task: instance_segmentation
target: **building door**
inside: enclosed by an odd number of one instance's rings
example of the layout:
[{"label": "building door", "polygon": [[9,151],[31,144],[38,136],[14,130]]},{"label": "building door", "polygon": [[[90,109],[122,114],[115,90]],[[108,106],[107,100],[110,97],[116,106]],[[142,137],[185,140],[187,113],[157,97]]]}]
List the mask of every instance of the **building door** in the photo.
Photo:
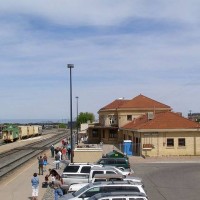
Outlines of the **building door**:
[{"label": "building door", "polygon": [[135,155],[140,156],[140,150],[141,142],[140,138],[136,137],[134,145],[135,153]]}]

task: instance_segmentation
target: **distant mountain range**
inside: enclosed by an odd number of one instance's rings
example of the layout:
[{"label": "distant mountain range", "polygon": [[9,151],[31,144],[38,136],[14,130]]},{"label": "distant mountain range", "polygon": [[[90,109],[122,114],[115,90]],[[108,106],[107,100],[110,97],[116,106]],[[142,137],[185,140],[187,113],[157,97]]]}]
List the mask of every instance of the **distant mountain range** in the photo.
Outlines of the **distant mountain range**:
[{"label": "distant mountain range", "polygon": [[67,119],[0,119],[0,124],[7,123],[17,123],[21,124],[36,123],[68,123],[69,120]]}]

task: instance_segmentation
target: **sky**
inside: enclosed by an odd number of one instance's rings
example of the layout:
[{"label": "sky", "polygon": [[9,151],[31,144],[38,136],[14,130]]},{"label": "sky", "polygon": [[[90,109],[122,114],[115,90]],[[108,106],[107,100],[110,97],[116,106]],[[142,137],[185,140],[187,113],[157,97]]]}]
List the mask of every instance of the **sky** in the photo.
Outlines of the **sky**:
[{"label": "sky", "polygon": [[195,113],[200,111],[200,55],[200,1],[196,0],[150,0],[44,0],[20,0],[16,1],[10,0],[0,0],[0,7],[0,122],[4,119],[70,119],[70,71],[66,64],[74,64],[72,71],[72,94],[73,118],[76,118],[77,108],[77,95],[78,97],[78,112],[92,112],[98,119],[98,110],[118,98],[131,99],[141,94],[172,107],[174,112],[182,112],[186,117],[189,112]]}]

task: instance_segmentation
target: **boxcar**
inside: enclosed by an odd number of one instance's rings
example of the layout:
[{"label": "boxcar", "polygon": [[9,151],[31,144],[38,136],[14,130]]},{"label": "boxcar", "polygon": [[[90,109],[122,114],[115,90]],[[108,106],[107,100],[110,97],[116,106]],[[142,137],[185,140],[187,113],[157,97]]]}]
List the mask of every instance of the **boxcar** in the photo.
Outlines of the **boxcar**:
[{"label": "boxcar", "polygon": [[37,135],[41,135],[42,133],[42,126],[36,125],[32,126],[34,127],[34,134]]}]

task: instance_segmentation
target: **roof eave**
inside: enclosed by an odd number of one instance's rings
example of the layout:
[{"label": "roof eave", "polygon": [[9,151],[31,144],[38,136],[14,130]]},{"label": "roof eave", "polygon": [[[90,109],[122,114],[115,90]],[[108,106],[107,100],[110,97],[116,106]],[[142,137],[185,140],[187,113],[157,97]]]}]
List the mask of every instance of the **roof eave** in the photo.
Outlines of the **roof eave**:
[{"label": "roof eave", "polygon": [[179,131],[184,132],[189,132],[187,131],[191,132],[195,132],[199,131],[200,133],[200,128],[192,128],[188,129],[139,129],[135,131],[140,132],[181,132]]}]

